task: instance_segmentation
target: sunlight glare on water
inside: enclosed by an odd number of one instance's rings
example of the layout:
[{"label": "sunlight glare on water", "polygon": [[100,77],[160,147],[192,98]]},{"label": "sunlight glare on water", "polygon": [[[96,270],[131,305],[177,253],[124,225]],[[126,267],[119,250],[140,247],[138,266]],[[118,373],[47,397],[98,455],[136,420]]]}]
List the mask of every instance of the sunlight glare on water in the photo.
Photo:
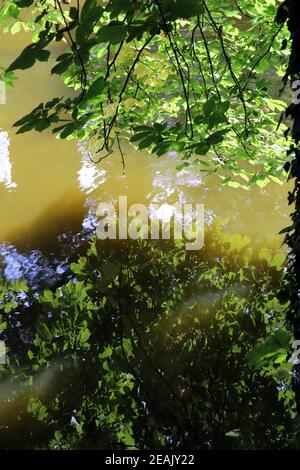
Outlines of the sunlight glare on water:
[{"label": "sunlight glare on water", "polygon": [[0,132],[0,183],[3,183],[6,188],[9,189],[15,188],[17,185],[13,182],[12,173],[12,164],[10,160],[9,149],[9,141],[8,132]]}]

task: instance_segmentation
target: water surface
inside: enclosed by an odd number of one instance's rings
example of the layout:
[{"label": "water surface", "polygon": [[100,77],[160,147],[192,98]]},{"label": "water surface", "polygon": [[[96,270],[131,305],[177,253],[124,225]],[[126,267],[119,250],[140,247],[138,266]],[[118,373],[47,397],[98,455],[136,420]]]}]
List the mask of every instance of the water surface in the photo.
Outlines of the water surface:
[{"label": "water surface", "polygon": [[[6,91],[6,104],[0,105],[0,241],[2,245],[2,260],[5,267],[5,276],[12,278],[33,276],[36,270],[41,276],[46,266],[44,257],[62,258],[61,253],[76,251],[81,242],[94,226],[92,214],[96,204],[100,201],[117,201],[119,195],[128,195],[128,203],[162,203],[173,204],[177,202],[205,203],[206,224],[211,227],[215,219],[221,219],[228,234],[237,232],[251,237],[253,247],[266,243],[275,249],[279,249],[283,239],[276,234],[288,224],[287,187],[272,183],[263,189],[254,187],[249,191],[220,186],[220,180],[215,176],[207,177],[194,168],[188,168],[179,172],[175,170],[180,158],[172,153],[158,159],[146,152],[139,152],[125,145],[125,175],[123,175],[122,160],[117,152],[96,166],[92,161],[86,144],[72,141],[60,141],[47,131],[40,134],[34,131],[23,135],[17,135],[13,123],[40,103],[54,96],[60,96],[67,92],[59,78],[50,74],[51,64],[40,62],[28,71],[18,71],[18,78],[15,87]],[[15,58],[30,39],[26,34],[6,35],[0,37],[0,54],[3,64],[7,65]],[[64,46],[56,46],[57,50],[53,51],[53,58],[62,51]],[[53,272],[64,270],[57,260]]]}]

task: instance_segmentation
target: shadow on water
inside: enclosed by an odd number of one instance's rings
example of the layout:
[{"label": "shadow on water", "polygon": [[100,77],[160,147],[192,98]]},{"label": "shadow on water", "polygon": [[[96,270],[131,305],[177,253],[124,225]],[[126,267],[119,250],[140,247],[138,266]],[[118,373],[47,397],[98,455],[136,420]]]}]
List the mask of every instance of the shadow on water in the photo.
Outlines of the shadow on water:
[{"label": "shadow on water", "polygon": [[80,253],[84,251],[84,247],[88,237],[94,232],[95,219],[91,211],[85,203],[85,197],[77,191],[68,191],[54,203],[44,209],[37,219],[18,227],[7,236],[7,242],[0,245],[0,255],[3,277],[9,280],[26,279],[32,287],[39,288],[53,285],[61,280],[63,275],[67,273],[70,262],[75,260]]}]

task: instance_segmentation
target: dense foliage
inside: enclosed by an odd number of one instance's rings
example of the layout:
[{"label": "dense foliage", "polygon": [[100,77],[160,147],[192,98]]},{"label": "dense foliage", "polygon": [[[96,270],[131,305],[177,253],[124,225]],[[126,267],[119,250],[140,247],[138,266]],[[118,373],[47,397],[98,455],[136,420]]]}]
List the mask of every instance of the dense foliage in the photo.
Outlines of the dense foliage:
[{"label": "dense foliage", "polygon": [[[281,304],[276,296],[285,284],[280,260],[263,249],[256,267],[249,260],[249,242],[236,236],[222,240],[211,240],[211,252],[203,256],[188,253],[179,246],[142,241],[131,244],[92,242],[87,255],[72,265],[72,278],[56,290],[47,290],[37,297],[23,284],[6,288],[1,306],[8,305],[8,299],[15,299],[2,315],[5,338],[11,347],[8,367],[3,365],[1,372],[6,391],[0,398],[1,422],[0,437],[1,447],[80,449],[146,449],[287,448],[295,444],[293,392],[289,389],[291,364],[285,363],[290,341],[290,333],[283,328],[287,304]],[[272,345],[261,343],[260,338],[272,331],[274,339]],[[23,337],[30,324],[35,333]],[[215,250],[217,245],[220,258],[216,265]],[[23,297],[14,290],[23,290]]]},{"label": "dense foliage", "polygon": [[[271,179],[278,181],[286,159],[283,132],[275,132],[279,117],[285,106],[279,98],[278,87],[274,85],[274,76],[283,77],[288,55],[285,26],[275,24],[276,0],[205,1],[201,0],[126,0],[102,1],[66,2],[52,0],[28,1],[4,1],[0,13],[0,26],[14,34],[22,29],[32,33],[32,41],[3,73],[2,78],[9,85],[18,69],[31,68],[36,61],[55,61],[51,73],[60,75],[69,89],[75,92],[39,105],[29,114],[17,122],[18,132],[25,132],[34,129],[40,132],[48,128],[63,138],[89,139],[92,159],[99,162],[118,147],[123,160],[122,140],[129,140],[141,149],[147,149],[159,156],[170,151],[178,151],[182,157],[180,168],[190,164],[195,165],[195,171],[217,172],[224,184],[247,188],[256,183],[263,187]],[[52,44],[64,40],[66,52],[56,57]]]}]

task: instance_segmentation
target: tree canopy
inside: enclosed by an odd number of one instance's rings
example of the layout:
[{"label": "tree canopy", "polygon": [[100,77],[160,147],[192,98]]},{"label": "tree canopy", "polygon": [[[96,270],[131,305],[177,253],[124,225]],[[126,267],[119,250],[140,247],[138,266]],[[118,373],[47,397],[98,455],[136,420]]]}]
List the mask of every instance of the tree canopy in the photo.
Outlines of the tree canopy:
[{"label": "tree canopy", "polygon": [[[215,172],[225,185],[247,188],[256,183],[262,187],[271,179],[278,182],[286,160],[283,129],[276,131],[280,113],[286,108],[273,81],[284,75],[288,57],[286,26],[275,24],[276,0],[235,1],[173,0],[134,1],[130,0],[67,2],[47,0],[41,1],[16,1],[3,1],[0,13],[0,24],[14,34],[22,29],[32,33],[32,41],[2,74],[3,80],[9,85],[20,70],[30,68],[37,61],[49,61],[53,64],[51,73],[60,75],[71,92],[66,91],[66,95],[38,105],[33,111],[16,123],[19,134],[34,129],[40,132],[48,128],[61,137],[88,140],[93,149],[90,157],[98,163],[118,147],[122,158],[122,141],[128,140],[141,149],[147,149],[159,156],[171,151],[179,152],[182,157],[179,169],[191,164],[198,170],[208,173]],[[66,52],[56,57],[51,44],[62,41],[66,44]]]}]

